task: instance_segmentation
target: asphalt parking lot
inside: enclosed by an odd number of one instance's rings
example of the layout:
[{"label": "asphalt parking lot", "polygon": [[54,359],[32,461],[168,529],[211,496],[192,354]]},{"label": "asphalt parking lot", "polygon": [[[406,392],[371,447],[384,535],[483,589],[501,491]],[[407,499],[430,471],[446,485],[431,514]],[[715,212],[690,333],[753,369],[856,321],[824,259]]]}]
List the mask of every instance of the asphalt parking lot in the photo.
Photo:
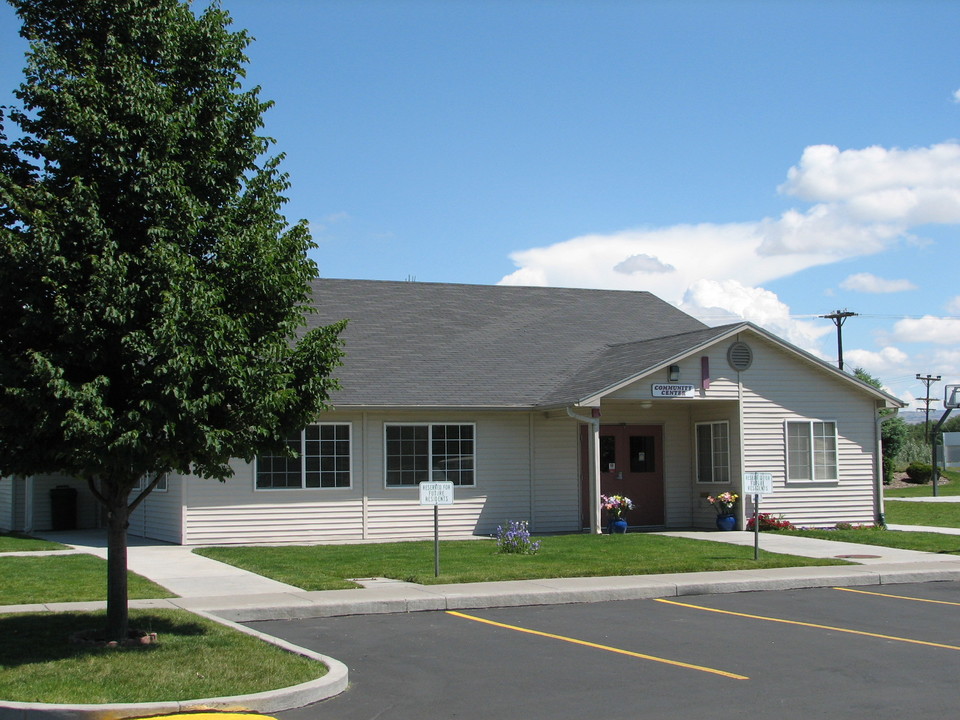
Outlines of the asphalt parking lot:
[{"label": "asphalt parking lot", "polygon": [[765,718],[943,718],[956,716],[960,701],[960,582],[931,583],[690,596],[676,598],[451,612],[429,612],[250,623],[251,627],[332,656],[349,665],[351,686],[344,694],[321,703],[276,714],[281,720],[387,718],[395,720],[434,718],[580,718],[594,716],[622,718],[711,718],[735,716]]}]

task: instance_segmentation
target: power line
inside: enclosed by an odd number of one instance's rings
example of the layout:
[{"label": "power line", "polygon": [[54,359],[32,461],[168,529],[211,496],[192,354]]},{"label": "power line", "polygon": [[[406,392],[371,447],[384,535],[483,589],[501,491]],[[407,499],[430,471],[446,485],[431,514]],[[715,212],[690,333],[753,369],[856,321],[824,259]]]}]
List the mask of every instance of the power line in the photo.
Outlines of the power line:
[{"label": "power line", "polygon": [[939,402],[936,398],[931,399],[930,394],[930,387],[932,383],[941,381],[941,375],[933,376],[929,375],[923,376],[916,374],[916,379],[922,381],[926,387],[926,398],[915,398],[925,403],[925,436],[928,443],[930,440],[930,435],[929,416],[931,403]]},{"label": "power line", "polygon": [[858,316],[856,313],[845,310],[842,311],[838,310],[830,314],[818,316],[823,318],[832,319],[837,328],[838,356],[838,368],[842,371],[844,367],[843,360],[842,337],[842,327],[848,317]]}]

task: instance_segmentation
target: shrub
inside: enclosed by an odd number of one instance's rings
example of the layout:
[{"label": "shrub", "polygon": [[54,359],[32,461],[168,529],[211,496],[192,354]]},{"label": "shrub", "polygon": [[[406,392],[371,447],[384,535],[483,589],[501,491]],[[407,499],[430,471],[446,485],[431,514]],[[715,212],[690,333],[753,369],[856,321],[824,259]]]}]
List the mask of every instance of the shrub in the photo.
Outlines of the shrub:
[{"label": "shrub", "polygon": [[906,472],[907,476],[906,481],[915,484],[923,484],[929,482],[932,477],[932,465],[919,462],[913,462],[907,467]]},{"label": "shrub", "polygon": [[541,541],[532,541],[526,521],[509,521],[506,529],[502,526],[497,527],[497,552],[503,554],[507,553],[531,555],[539,552]]},{"label": "shrub", "polygon": [[[782,515],[776,516],[770,513],[759,513],[758,518],[760,531],[785,530],[794,530],[795,526],[790,521],[785,519]],[[754,531],[754,519],[751,515],[747,522],[747,531]]]}]

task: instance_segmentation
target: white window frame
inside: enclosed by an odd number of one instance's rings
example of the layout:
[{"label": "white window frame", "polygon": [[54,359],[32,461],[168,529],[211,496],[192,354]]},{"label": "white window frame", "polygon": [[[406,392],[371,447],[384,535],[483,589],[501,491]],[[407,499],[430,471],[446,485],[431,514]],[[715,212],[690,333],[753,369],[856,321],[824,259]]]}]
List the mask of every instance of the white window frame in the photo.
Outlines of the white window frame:
[{"label": "white window frame", "polygon": [[[286,460],[293,460],[299,462],[300,468],[300,485],[283,487],[260,487],[259,480],[261,456],[257,456],[254,463],[253,482],[255,492],[295,491],[299,490],[308,491],[325,491],[348,490],[353,488],[353,443],[352,422],[321,422],[311,424],[299,432],[300,444],[298,451],[298,457],[293,459],[280,455],[270,455],[270,457],[282,457]],[[341,427],[347,429],[347,455],[338,455],[326,456],[319,454],[306,454],[306,430],[311,427]],[[317,458],[321,460],[325,457],[339,458],[346,457],[348,464],[347,474],[349,479],[346,485],[323,486],[307,486],[307,464],[308,458]],[[310,442],[324,442],[322,439]]]},{"label": "white window frame", "polygon": [[[433,463],[434,428],[445,426],[471,427],[472,433],[472,451],[471,455],[472,465],[472,481],[468,483],[454,482],[457,487],[477,487],[477,434],[476,423],[450,421],[452,422],[394,422],[384,423],[383,463],[384,483],[384,488],[388,490],[401,490],[418,488],[420,482],[446,480],[444,472],[437,473]],[[398,427],[424,427],[428,429],[427,440],[427,450],[426,477],[413,484],[404,484],[390,483],[389,454],[388,434],[390,429]]]},{"label": "white window frame", "polygon": [[[730,484],[732,479],[731,466],[729,421],[725,420],[718,421],[707,421],[695,423],[695,431],[694,435],[696,466],[696,480],[698,484]],[[701,467],[700,428],[710,426],[710,453],[711,463],[709,480],[702,479]],[[718,480],[716,471],[719,467],[726,470],[726,479]],[[726,430],[722,438],[718,438],[714,428],[721,426]],[[716,464],[718,452],[725,456],[725,463],[721,465]],[[724,447],[717,448],[717,442],[722,440]]]},{"label": "white window frame", "polygon": [[[839,446],[837,428],[837,422],[833,420],[807,419],[791,419],[784,421],[784,468],[786,481],[794,483],[838,483],[840,476],[839,463]],[[791,427],[805,425],[807,429],[802,438],[806,447],[791,448]],[[791,457],[791,453],[805,456],[805,470],[809,477],[799,476],[791,468],[795,465]],[[824,447],[817,448],[818,442],[832,437],[832,449]],[[822,434],[815,434],[817,430],[824,430],[827,425],[832,426],[832,435]],[[823,457],[832,453],[832,463],[823,462]],[[820,472],[823,468],[828,469],[827,473]]]},{"label": "white window frame", "polygon": [[[168,473],[164,473],[151,493],[166,493],[168,490]],[[152,476],[148,476],[144,475],[139,478],[136,485],[132,489],[131,491],[141,492],[147,487],[152,480]]]}]

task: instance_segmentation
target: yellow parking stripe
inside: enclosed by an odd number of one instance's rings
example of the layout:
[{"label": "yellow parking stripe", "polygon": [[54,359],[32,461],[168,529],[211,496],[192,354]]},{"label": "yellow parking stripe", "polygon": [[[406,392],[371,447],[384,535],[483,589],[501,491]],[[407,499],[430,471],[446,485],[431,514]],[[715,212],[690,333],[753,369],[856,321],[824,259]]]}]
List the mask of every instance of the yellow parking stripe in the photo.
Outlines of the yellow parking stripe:
[{"label": "yellow parking stripe", "polygon": [[945,649],[960,651],[960,647],[951,645],[868,632],[833,626],[823,625],[772,617],[748,614],[694,605],[659,598],[655,601],[693,609],[772,622],[821,629],[882,639]]},{"label": "yellow parking stripe", "polygon": [[874,592],[842,587],[835,587],[832,589],[869,595],[914,601],[955,606],[960,606],[960,602],[945,601],[907,596]]},{"label": "yellow parking stripe", "polygon": [[667,659],[603,645],[568,637],[501,623],[454,611],[445,611],[451,615],[498,627],[549,638],[633,657],[675,666],[714,674],[734,679],[743,680],[750,679],[746,676],[720,670]]}]

